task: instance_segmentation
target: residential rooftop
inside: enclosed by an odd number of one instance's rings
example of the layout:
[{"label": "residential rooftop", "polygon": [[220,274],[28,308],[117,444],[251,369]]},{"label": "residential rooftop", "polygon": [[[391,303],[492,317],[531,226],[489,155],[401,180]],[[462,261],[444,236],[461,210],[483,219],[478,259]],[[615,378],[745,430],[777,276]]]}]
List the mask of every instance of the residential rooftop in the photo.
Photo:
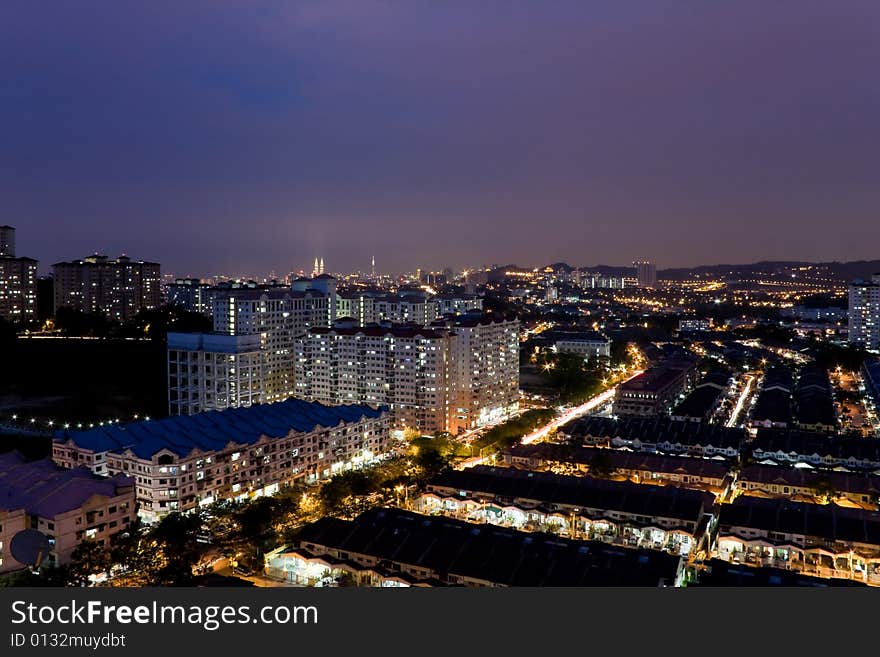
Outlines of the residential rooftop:
[{"label": "residential rooftop", "polygon": [[537,462],[555,462],[582,465],[589,465],[598,457],[606,459],[608,466],[616,470],[639,470],[671,474],[683,474],[723,480],[729,469],[728,465],[723,461],[683,456],[672,456],[634,452],[626,450],[579,446],[556,443],[535,443],[527,445],[517,445],[503,451],[504,460],[527,459]]},{"label": "residential rooftop", "polygon": [[711,508],[714,498],[711,494],[672,486],[644,486],[627,481],[615,481],[524,470],[486,466],[476,466],[462,470],[451,470],[439,475],[429,482],[428,491],[435,491],[439,488],[451,489],[460,494],[465,491],[469,496],[482,497],[489,495],[498,500],[529,500],[551,508],[562,505],[641,515],[650,518],[658,517],[671,518],[688,522],[696,522],[704,510]]},{"label": "residential rooftop", "polygon": [[308,330],[308,334],[315,335],[330,335],[351,336],[360,335],[372,337],[383,337],[414,338],[418,337],[429,338],[440,338],[450,335],[450,331],[438,328],[428,328],[414,324],[395,324],[388,326],[384,326],[375,323],[360,327],[312,327]]},{"label": "residential rooftop", "polygon": [[749,565],[732,563],[719,559],[713,559],[704,563],[705,568],[698,573],[697,582],[687,586],[710,587],[771,587],[775,586],[794,587],[859,587],[868,585],[851,579],[841,578],[825,578],[808,575],[799,571],[768,567],[753,567]]},{"label": "residential rooftop", "polygon": [[760,428],[754,440],[750,445],[753,452],[764,453],[783,453],[793,457],[802,456],[815,456],[822,459],[827,458],[845,460],[852,458],[858,461],[868,461],[880,464],[880,438],[866,438],[859,435],[850,435],[789,429],[774,429]]},{"label": "residential rooftop", "polygon": [[661,551],[636,550],[595,542],[576,541],[547,534],[517,531],[492,525],[475,524],[442,516],[427,516],[392,508],[369,510],[351,521],[327,517],[305,526],[295,536],[294,547],[319,556],[327,548],[348,553],[369,555],[391,566],[396,563],[419,566],[441,575],[447,583],[458,575],[506,586],[673,586],[679,573],[680,558]]},{"label": "residential rooftop", "polygon": [[801,488],[809,488],[821,483],[829,483],[834,491],[870,495],[875,499],[880,498],[880,476],[868,473],[860,473],[817,470],[810,468],[802,468],[756,464],[744,466],[737,477],[739,482],[752,482],[764,484],[778,484]]},{"label": "residential rooftop", "polygon": [[59,430],[54,435],[55,442],[71,441],[79,447],[96,453],[105,452],[121,453],[129,449],[139,458],[148,459],[161,450],[166,449],[182,457],[196,450],[207,452],[220,451],[230,443],[253,444],[262,437],[279,438],[292,432],[307,433],[322,428],[336,427],[340,424],[380,417],[387,407],[373,407],[363,404],[332,406],[295,399],[289,399],[278,403],[253,405],[249,407],[206,412],[188,416],[178,416],[155,420],[144,420],[123,425],[107,425],[83,431]]},{"label": "residential rooftop", "polygon": [[49,518],[76,510],[94,496],[115,497],[131,490],[134,485],[134,479],[121,475],[108,478],[93,475],[87,467],[71,469],[60,468],[49,459],[28,462],[17,452],[0,453],[0,510],[10,511],[23,508],[28,514]]},{"label": "residential rooftop", "polygon": [[688,418],[695,418],[702,419],[707,417],[716,406],[719,399],[724,393],[724,389],[719,388],[712,385],[702,385],[691,391],[688,395],[671,413],[672,416]]},{"label": "residential rooftop", "polygon": [[662,417],[640,418],[636,417],[630,418],[625,417],[617,419],[597,416],[589,416],[571,421],[559,429],[561,434],[576,437],[606,438],[610,440],[619,439],[627,442],[638,441],[644,444],[655,445],[666,443],[671,445],[696,446],[739,449],[745,439],[745,430],[740,428],[730,428],[717,424],[708,424],[676,420]]},{"label": "residential rooftop", "polygon": [[768,499],[750,496],[740,496],[731,503],[722,505],[719,514],[719,524],[722,534],[735,533],[735,528],[741,528],[820,538],[830,541],[854,542],[880,546],[880,512],[840,507],[832,504],[822,505],[792,501],[787,499]]},{"label": "residential rooftop", "polygon": [[645,371],[637,376],[622,383],[618,387],[619,393],[630,392],[658,392],[663,390],[680,379],[680,371],[663,367],[656,367]]}]

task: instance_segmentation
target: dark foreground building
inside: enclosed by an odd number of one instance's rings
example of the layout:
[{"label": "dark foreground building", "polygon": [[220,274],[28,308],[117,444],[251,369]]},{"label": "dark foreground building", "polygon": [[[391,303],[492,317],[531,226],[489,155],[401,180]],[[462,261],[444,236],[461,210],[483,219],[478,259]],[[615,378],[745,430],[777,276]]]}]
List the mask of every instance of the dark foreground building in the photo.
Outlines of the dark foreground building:
[{"label": "dark foreground building", "polygon": [[275,550],[266,556],[266,571],[268,575],[305,585],[324,585],[345,579],[362,586],[473,586],[477,587],[548,586],[671,586],[680,584],[683,574],[683,559],[663,552],[631,549],[596,542],[565,539],[554,535],[516,531],[491,525],[480,525],[441,516],[427,516],[392,508],[369,510],[351,521],[323,518],[303,528],[290,545]]}]

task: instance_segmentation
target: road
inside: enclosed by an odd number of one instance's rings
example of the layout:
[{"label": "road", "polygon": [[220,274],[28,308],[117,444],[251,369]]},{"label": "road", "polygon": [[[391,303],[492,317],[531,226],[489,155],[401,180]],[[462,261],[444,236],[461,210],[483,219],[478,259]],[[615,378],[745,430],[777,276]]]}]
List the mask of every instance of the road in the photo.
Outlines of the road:
[{"label": "road", "polygon": [[750,391],[752,385],[755,377],[751,375],[746,375],[746,384],[732,412],[729,420],[726,425],[728,427],[735,427],[738,419],[743,409],[745,403],[748,398]]},{"label": "road", "polygon": [[[530,444],[541,440],[554,430],[565,424],[606,404],[612,400],[617,390],[617,384],[592,398],[580,405],[569,410],[523,437],[522,444]],[[459,468],[466,468],[485,463],[492,456],[480,456],[467,459],[460,464]],[[621,383],[625,382],[641,374],[643,370],[637,370]]]}]

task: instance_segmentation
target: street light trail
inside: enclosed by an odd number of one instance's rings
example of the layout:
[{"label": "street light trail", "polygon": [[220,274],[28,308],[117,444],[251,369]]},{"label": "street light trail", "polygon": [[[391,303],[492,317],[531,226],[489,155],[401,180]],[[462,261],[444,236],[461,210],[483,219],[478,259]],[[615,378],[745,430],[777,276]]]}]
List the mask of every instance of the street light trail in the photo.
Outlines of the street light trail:
[{"label": "street light trail", "polygon": [[734,427],[742,410],[751,388],[754,378],[750,374],[747,378],[747,383],[735,406],[730,418],[727,423],[726,426],[730,428]]},{"label": "street light trail", "polygon": [[[553,420],[523,437],[521,441],[522,444],[529,444],[540,441],[552,431],[566,423],[602,406],[612,400],[619,384],[617,384]],[[488,460],[489,456],[468,458],[459,465],[462,469],[482,464]],[[637,370],[621,383],[628,381],[641,374],[644,370]]]}]

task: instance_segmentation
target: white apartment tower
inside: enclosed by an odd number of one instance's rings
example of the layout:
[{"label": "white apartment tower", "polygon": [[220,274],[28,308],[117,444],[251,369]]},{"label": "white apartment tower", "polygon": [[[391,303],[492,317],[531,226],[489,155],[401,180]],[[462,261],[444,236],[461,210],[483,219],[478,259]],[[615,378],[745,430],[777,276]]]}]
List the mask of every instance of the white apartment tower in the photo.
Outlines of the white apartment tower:
[{"label": "white apartment tower", "polygon": [[210,334],[190,334],[168,333],[169,390],[169,412],[173,415],[188,415],[209,410],[219,410],[282,401],[294,395],[294,338],[314,327],[328,327],[335,318],[335,278],[324,275],[306,285],[296,281],[293,289],[283,288],[261,289],[257,288],[235,289],[218,292],[213,301],[214,332]]},{"label": "white apartment tower", "polygon": [[396,326],[388,328],[377,327],[359,328],[314,328],[296,340],[296,379],[297,397],[332,405],[349,403],[386,404],[390,407],[394,427],[398,429],[412,428],[426,434],[447,430],[450,420],[449,375],[452,341],[448,331],[408,326]]},{"label": "white apartment tower", "polygon": [[873,274],[871,282],[859,280],[851,283],[849,295],[849,343],[868,349],[875,350],[880,349],[880,273]]},{"label": "white apartment tower", "polygon": [[438,321],[434,326],[443,325],[455,333],[455,346],[450,383],[453,399],[456,429],[463,430],[478,427],[505,417],[517,408],[519,397],[519,320],[513,316],[497,316],[490,314],[471,314]]},{"label": "white apartment tower", "polygon": [[457,318],[428,327],[401,325],[382,327],[312,329],[296,340],[296,393],[298,397],[328,404],[357,403],[386,404],[390,407],[394,428],[412,429],[426,435],[444,431],[454,434],[504,417],[518,406],[518,374],[519,322],[516,318],[481,315]]}]

